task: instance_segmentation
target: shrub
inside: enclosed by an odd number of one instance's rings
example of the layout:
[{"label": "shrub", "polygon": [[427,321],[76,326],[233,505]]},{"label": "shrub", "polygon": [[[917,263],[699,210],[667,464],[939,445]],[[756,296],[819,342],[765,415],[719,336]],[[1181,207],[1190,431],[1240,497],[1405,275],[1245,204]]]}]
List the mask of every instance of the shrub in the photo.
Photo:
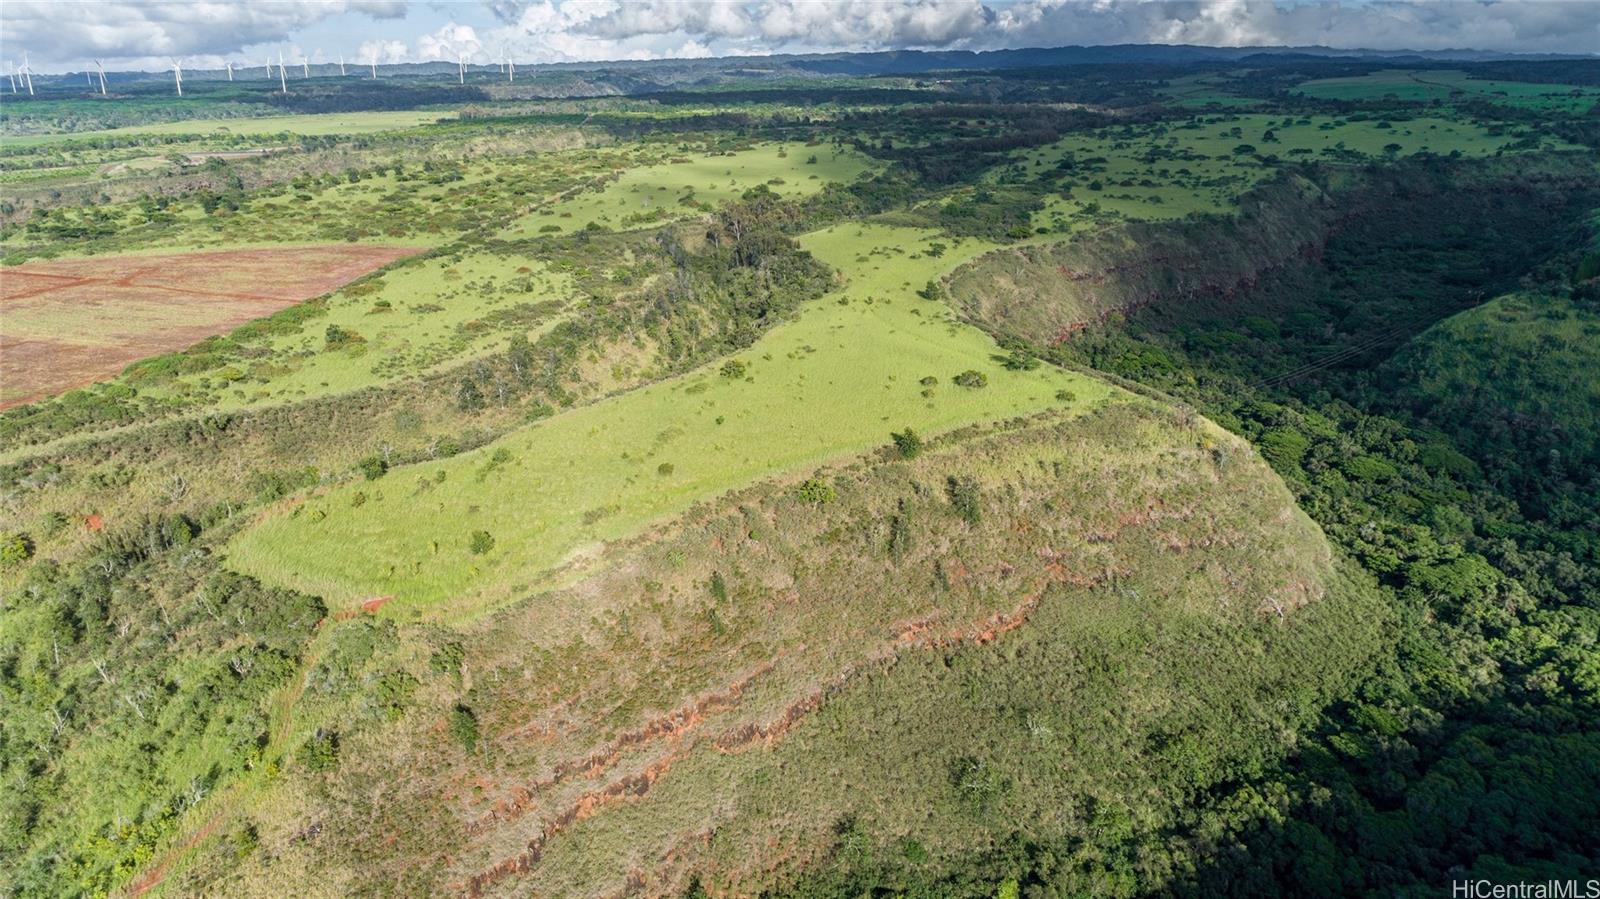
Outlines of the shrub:
[{"label": "shrub", "polygon": [[0,535],[0,567],[7,568],[12,568],[25,562],[32,557],[34,550],[33,542],[27,534],[17,532]]},{"label": "shrub", "polygon": [[452,736],[463,748],[469,754],[474,752],[476,744],[479,738],[479,727],[475,714],[471,708],[459,703],[452,709],[449,718],[449,730]]},{"label": "shrub", "polygon": [[339,736],[337,731],[326,731],[319,728],[307,742],[301,746],[298,755],[299,761],[312,771],[322,771],[330,769],[337,763],[339,748]]},{"label": "shrub", "polygon": [[709,585],[709,589],[713,597],[720,603],[726,602],[728,598],[728,593],[726,581],[720,572],[713,572]]},{"label": "shrub", "polygon": [[739,360],[729,360],[723,364],[720,370],[720,374],[724,377],[731,379],[740,379],[746,376],[748,369],[745,363]]},{"label": "shrub", "polygon": [[803,482],[796,491],[797,498],[803,502],[821,505],[834,501],[837,497],[837,491],[832,485],[822,480],[813,478]]},{"label": "shrub", "polygon": [[469,548],[473,555],[483,555],[490,551],[495,545],[495,539],[488,531],[479,530],[472,533],[469,543]]},{"label": "shrub", "polygon": [[890,535],[888,545],[888,552],[892,560],[898,561],[912,548],[913,540],[910,525],[910,516],[902,500],[897,514],[893,516],[890,522]]},{"label": "shrub", "polygon": [[921,453],[923,446],[922,438],[908,427],[904,432],[891,432],[893,444],[899,457],[906,460],[914,459]]},{"label": "shrub", "polygon": [[977,389],[987,387],[987,376],[975,370],[967,370],[953,377],[952,381],[959,386]]},{"label": "shrub", "polygon": [[666,476],[670,475],[675,471],[675,466],[669,462],[664,462],[657,466],[657,475]]},{"label": "shrub", "polygon": [[325,332],[325,350],[338,350],[364,341],[363,337],[355,332],[335,324],[329,324]]},{"label": "shrub", "polygon": [[975,480],[971,478],[959,478],[952,476],[947,479],[946,492],[954,512],[961,518],[970,524],[976,525],[981,519],[980,490]]},{"label": "shrub", "polygon": [[485,404],[484,397],[476,381],[469,376],[463,379],[458,391],[457,398],[458,408],[462,411],[476,411],[482,409]]},{"label": "shrub", "polygon": [[367,481],[376,480],[384,475],[389,467],[387,462],[381,456],[370,456],[360,460],[359,467]]},{"label": "shrub", "polygon": [[1040,360],[1032,354],[1024,350],[1013,350],[1000,359],[1002,366],[1008,370],[1015,371],[1029,371],[1038,368],[1040,364]]}]

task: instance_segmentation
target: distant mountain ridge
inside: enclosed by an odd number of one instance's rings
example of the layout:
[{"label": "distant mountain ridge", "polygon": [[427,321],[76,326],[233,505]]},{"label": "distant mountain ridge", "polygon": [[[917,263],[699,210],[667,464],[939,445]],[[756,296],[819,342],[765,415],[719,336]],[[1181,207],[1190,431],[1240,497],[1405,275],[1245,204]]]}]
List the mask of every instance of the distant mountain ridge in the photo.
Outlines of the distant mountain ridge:
[{"label": "distant mountain ridge", "polygon": [[[1362,48],[1346,49],[1318,46],[1265,46],[1221,47],[1156,44],[1118,44],[989,50],[896,50],[702,58],[518,64],[518,76],[533,77],[545,72],[632,71],[691,71],[702,74],[735,69],[747,72],[769,71],[773,74],[862,75],[908,75],[944,71],[1119,64],[1193,65],[1234,62],[1268,63],[1342,59],[1393,62],[1473,62],[1595,59],[1600,65],[1600,57],[1569,54],[1528,54],[1468,49],[1382,51]],[[378,76],[456,74],[458,64],[447,60],[418,63],[378,64]],[[185,69],[185,79],[226,78],[225,70]],[[337,63],[312,63],[309,69],[319,77],[334,75]],[[83,77],[81,71],[57,75],[37,75],[39,83]],[[350,77],[368,72],[370,63],[347,61]],[[110,72],[126,80],[140,76],[167,77],[167,73]],[[498,68],[497,64],[467,66],[469,74]],[[292,63],[288,67],[292,77],[303,67]]]}]

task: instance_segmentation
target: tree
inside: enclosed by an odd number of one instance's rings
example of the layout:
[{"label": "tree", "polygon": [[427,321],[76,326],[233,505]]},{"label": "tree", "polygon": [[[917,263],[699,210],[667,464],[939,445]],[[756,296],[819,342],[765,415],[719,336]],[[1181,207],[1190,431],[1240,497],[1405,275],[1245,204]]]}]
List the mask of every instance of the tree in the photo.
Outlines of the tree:
[{"label": "tree", "polygon": [[970,477],[962,478],[951,476],[946,481],[946,493],[955,514],[970,524],[977,525],[981,519],[981,494],[977,482]]},{"label": "tree", "polygon": [[804,502],[819,505],[823,505],[834,501],[837,496],[836,488],[822,480],[813,478],[807,480],[800,485],[796,492],[797,498]]},{"label": "tree", "polygon": [[893,444],[899,457],[906,460],[914,459],[922,452],[923,442],[919,435],[912,428],[907,428],[904,432],[891,432]]},{"label": "tree", "polygon": [[458,407],[463,411],[477,411],[482,409],[485,404],[484,397],[475,379],[470,376],[464,378],[458,391],[457,398]]}]

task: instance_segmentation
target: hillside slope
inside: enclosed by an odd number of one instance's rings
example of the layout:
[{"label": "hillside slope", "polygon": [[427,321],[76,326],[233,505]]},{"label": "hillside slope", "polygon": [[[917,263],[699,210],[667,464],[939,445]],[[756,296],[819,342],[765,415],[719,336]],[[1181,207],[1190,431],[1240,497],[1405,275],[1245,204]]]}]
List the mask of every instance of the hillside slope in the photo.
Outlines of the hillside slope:
[{"label": "hillside slope", "polygon": [[1110,819],[1162,827],[1181,793],[1257,770],[1280,755],[1313,713],[1365,671],[1385,618],[1367,590],[1341,575],[1321,535],[1250,448],[1201,419],[1142,401],[1118,401],[1077,419],[1058,414],[950,435],[913,460],[876,454],[795,487],[756,486],[607,552],[599,574],[500,611],[459,633],[362,616],[340,627],[363,636],[364,656],[332,646],[321,667],[369,682],[397,669],[416,681],[415,706],[392,723],[371,723],[305,696],[293,738],[313,744],[338,731],[336,761],[292,766],[225,826],[259,835],[260,847],[237,870],[227,840],[200,852],[178,883],[236,895],[355,890],[380,868],[392,877],[379,892],[514,895],[678,894],[693,881],[739,895],[780,886],[845,851],[878,853],[931,872],[981,846],[1071,835],[1094,841]]},{"label": "hillside slope", "polygon": [[1449,435],[1502,488],[1522,501],[1528,514],[1574,526],[1600,515],[1600,380],[1600,307],[1593,286],[1584,289],[1587,300],[1538,292],[1506,295],[1438,323],[1388,363],[1382,375],[1396,401]]}]

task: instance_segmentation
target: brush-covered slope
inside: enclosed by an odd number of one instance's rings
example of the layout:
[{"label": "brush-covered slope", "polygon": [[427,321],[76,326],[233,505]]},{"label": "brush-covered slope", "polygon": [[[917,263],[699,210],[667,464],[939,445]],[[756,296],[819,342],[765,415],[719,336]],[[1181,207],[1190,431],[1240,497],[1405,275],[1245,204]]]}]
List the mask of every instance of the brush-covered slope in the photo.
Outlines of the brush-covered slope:
[{"label": "brush-covered slope", "polygon": [[[1041,345],[1059,344],[1086,329],[1144,309],[1148,319],[1179,327],[1196,318],[1239,318],[1251,315],[1292,315],[1309,299],[1290,301],[1273,310],[1260,308],[1257,285],[1284,271],[1321,263],[1329,240],[1353,228],[1411,229],[1424,222],[1459,244],[1453,283],[1462,285],[1483,279],[1500,251],[1473,243],[1471,238],[1500,231],[1503,245],[1518,247],[1547,240],[1554,225],[1595,188],[1592,161],[1573,155],[1518,160],[1410,161],[1389,169],[1306,168],[1284,173],[1241,196],[1236,216],[1193,217],[1182,221],[1120,223],[1079,239],[1053,240],[995,250],[964,264],[943,280],[943,288],[955,308],[987,330]],[[1401,250],[1395,252],[1392,292],[1403,296],[1416,289]],[[1462,221],[1492,222],[1492,228],[1469,229]]]},{"label": "brush-covered slope", "polygon": [[1591,282],[1568,296],[1543,292],[1509,294],[1442,321],[1413,341],[1385,367],[1384,377],[1395,400],[1446,433],[1534,515],[1576,524],[1600,513],[1600,399],[1600,291]]},{"label": "brush-covered slope", "polygon": [[[1171,825],[1175,802],[1278,757],[1314,712],[1364,672],[1383,617],[1364,588],[1342,576],[1321,534],[1244,442],[1185,412],[1125,398],[1075,418],[1059,413],[947,435],[910,460],[887,450],[797,483],[766,483],[692,510],[676,522],[610,548],[582,581],[536,595],[457,630],[363,615],[338,624],[307,678],[290,739],[305,748],[214,832],[249,835],[242,861],[233,836],[205,843],[166,886],[228,894],[677,895],[696,881],[718,895],[747,895],[874,859],[934,878],[974,852],[1020,840],[1111,846],[1121,833]],[[398,712],[351,717],[317,698],[328,682],[411,683]],[[1092,852],[1074,863],[1092,884]]]}]

